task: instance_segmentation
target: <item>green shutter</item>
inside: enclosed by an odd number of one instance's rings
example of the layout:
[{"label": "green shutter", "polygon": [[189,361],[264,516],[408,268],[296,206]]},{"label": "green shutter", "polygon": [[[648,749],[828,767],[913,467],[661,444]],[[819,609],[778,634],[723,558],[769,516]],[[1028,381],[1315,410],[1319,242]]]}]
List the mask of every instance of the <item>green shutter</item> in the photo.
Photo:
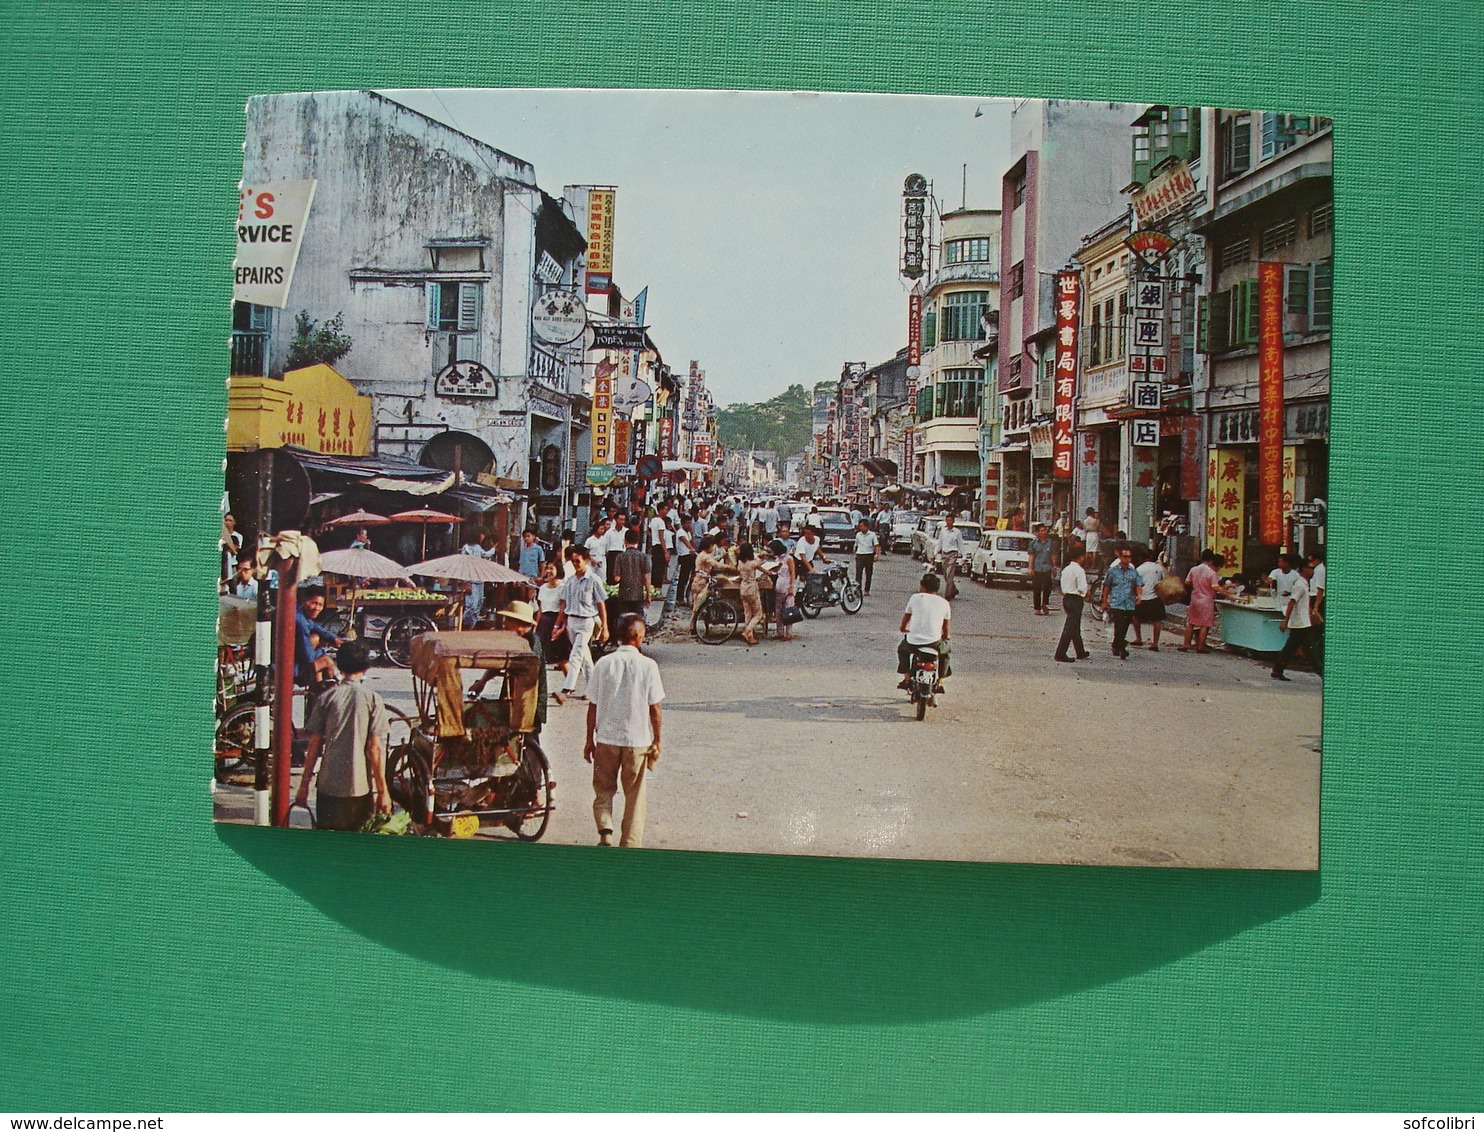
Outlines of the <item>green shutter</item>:
[{"label": "green shutter", "polygon": [[1227,350],[1233,345],[1232,324],[1232,308],[1238,292],[1234,289],[1214,293],[1211,297],[1208,310],[1208,352],[1217,353]]},{"label": "green shutter", "polygon": [[1207,355],[1211,352],[1210,335],[1211,296],[1199,295],[1197,303],[1197,334],[1196,351]]},{"label": "green shutter", "polygon": [[1256,279],[1241,281],[1234,290],[1234,299],[1233,324],[1230,338],[1233,345],[1251,345],[1259,342],[1260,317],[1260,304],[1258,300],[1258,283]]},{"label": "green shutter", "polygon": [[475,331],[479,329],[482,285],[475,283],[460,283],[458,297],[458,331]]},{"label": "green shutter", "polygon": [[937,339],[937,319],[936,312],[930,311],[924,315],[922,333],[922,348],[926,350],[935,348]]},{"label": "green shutter", "polygon": [[1333,263],[1331,258],[1311,264],[1312,276],[1310,325],[1312,329],[1330,329],[1332,321],[1332,275]]}]

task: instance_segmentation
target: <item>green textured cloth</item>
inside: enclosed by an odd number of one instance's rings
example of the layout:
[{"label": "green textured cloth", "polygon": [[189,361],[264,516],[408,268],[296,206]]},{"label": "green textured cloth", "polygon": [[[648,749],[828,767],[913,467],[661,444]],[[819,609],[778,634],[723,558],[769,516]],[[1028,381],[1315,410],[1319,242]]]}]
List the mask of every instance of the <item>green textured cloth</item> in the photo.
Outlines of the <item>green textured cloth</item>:
[{"label": "green textured cloth", "polygon": [[[3,42],[6,434],[0,564],[7,610],[3,735],[5,932],[0,934],[0,1108],[55,1112],[281,1108],[668,1108],[1349,1109],[1441,1112],[1478,1106],[1484,1072],[1480,948],[1483,930],[1478,602],[1468,588],[1428,587],[1422,619],[1373,564],[1405,546],[1430,563],[1480,563],[1484,339],[1478,334],[1481,10],[1474,1],[1318,5],[1068,2],[555,3],[155,4],[6,4]],[[805,88],[1159,100],[1319,112],[1336,118],[1336,266],[1329,608],[1321,873],[1309,875],[932,864],[464,845],[415,839],[325,838],[212,824],[204,753],[211,727],[215,555],[233,243],[231,194],[240,174],[244,101],[258,91],[452,84]],[[325,1019],[401,1017],[396,1035]]]}]

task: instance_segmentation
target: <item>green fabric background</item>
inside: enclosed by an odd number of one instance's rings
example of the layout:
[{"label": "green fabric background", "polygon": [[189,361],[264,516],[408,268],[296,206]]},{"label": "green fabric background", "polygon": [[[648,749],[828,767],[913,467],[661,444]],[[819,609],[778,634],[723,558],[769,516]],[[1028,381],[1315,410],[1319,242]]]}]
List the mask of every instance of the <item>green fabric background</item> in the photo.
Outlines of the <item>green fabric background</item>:
[{"label": "green fabric background", "polygon": [[[3,7],[3,452],[3,821],[4,931],[0,941],[0,1108],[61,1110],[538,1108],[1455,1109],[1481,1105],[1481,672],[1477,587],[1461,584],[1481,559],[1480,119],[1481,11],[1476,3],[1067,3],[1042,0],[766,4],[581,2],[282,4],[7,3]],[[211,722],[214,601],[202,594],[217,531],[233,205],[246,97],[263,91],[439,85],[583,85],[924,91],[1171,101],[1325,112],[1337,119],[1331,671],[1326,690],[1322,871],[1315,875],[911,864],[310,837],[211,824],[203,747]]]}]

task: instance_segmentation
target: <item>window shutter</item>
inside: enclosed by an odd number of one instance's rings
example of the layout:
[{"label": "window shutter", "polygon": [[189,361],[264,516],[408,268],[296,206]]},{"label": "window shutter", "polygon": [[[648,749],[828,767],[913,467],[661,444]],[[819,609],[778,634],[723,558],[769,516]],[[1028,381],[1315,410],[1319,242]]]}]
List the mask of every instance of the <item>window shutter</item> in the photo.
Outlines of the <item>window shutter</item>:
[{"label": "window shutter", "polygon": [[922,349],[932,349],[936,346],[937,334],[937,316],[935,311],[930,311],[923,317],[922,338]]},{"label": "window shutter", "polygon": [[1205,295],[1199,295],[1197,302],[1197,317],[1196,348],[1199,353],[1207,354],[1211,353],[1210,338],[1211,296]]},{"label": "window shutter", "polygon": [[429,281],[426,285],[427,309],[427,329],[437,330],[439,326],[440,304],[440,294],[441,284]]},{"label": "window shutter", "polygon": [[1244,344],[1255,344],[1259,341],[1260,319],[1260,303],[1258,299],[1258,280],[1243,280],[1240,285],[1242,314],[1240,341]]},{"label": "window shutter", "polygon": [[1312,273],[1310,325],[1312,329],[1330,329],[1332,320],[1332,258],[1311,264]]},{"label": "window shutter", "polygon": [[1310,327],[1310,268],[1304,265],[1289,265],[1284,268],[1285,304],[1284,333],[1306,333]]},{"label": "window shutter", "polygon": [[1236,290],[1225,290],[1210,296],[1208,320],[1208,352],[1215,353],[1229,349],[1232,344],[1232,307],[1237,294]]},{"label": "window shutter", "polygon": [[479,329],[481,286],[476,283],[459,283],[458,331],[474,331]]}]

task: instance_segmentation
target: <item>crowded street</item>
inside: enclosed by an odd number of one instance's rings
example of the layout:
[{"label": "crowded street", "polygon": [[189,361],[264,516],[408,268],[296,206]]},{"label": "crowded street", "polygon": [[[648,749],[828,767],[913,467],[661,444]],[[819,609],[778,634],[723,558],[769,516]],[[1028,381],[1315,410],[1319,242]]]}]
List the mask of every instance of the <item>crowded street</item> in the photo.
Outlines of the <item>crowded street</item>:
[{"label": "crowded street", "polygon": [[[1091,660],[1068,666],[1051,661],[1063,619],[1033,617],[1027,588],[966,582],[953,607],[954,675],[924,722],[917,722],[894,674],[898,621],[923,569],[904,555],[884,555],[862,612],[851,617],[834,608],[796,627],[793,643],[701,645],[674,618],[642,650],[658,661],[666,685],[664,750],[648,784],[648,846],[656,848],[942,859],[1223,868],[1304,869],[1317,866],[1321,681],[1310,672],[1293,672],[1290,684],[1274,683],[1262,663],[1218,649],[1207,655],[1178,653],[1169,639],[1158,654],[1135,648],[1126,662],[1110,654],[1108,626],[1084,622]],[[586,702],[552,705],[542,742],[552,765],[556,804],[543,843],[594,845],[591,769],[581,758]],[[378,666],[366,680],[393,707],[412,712],[411,676],[406,670]],[[216,794],[219,818],[251,821],[251,789],[224,785]],[[498,826],[485,826],[480,836],[510,837]]]}]

